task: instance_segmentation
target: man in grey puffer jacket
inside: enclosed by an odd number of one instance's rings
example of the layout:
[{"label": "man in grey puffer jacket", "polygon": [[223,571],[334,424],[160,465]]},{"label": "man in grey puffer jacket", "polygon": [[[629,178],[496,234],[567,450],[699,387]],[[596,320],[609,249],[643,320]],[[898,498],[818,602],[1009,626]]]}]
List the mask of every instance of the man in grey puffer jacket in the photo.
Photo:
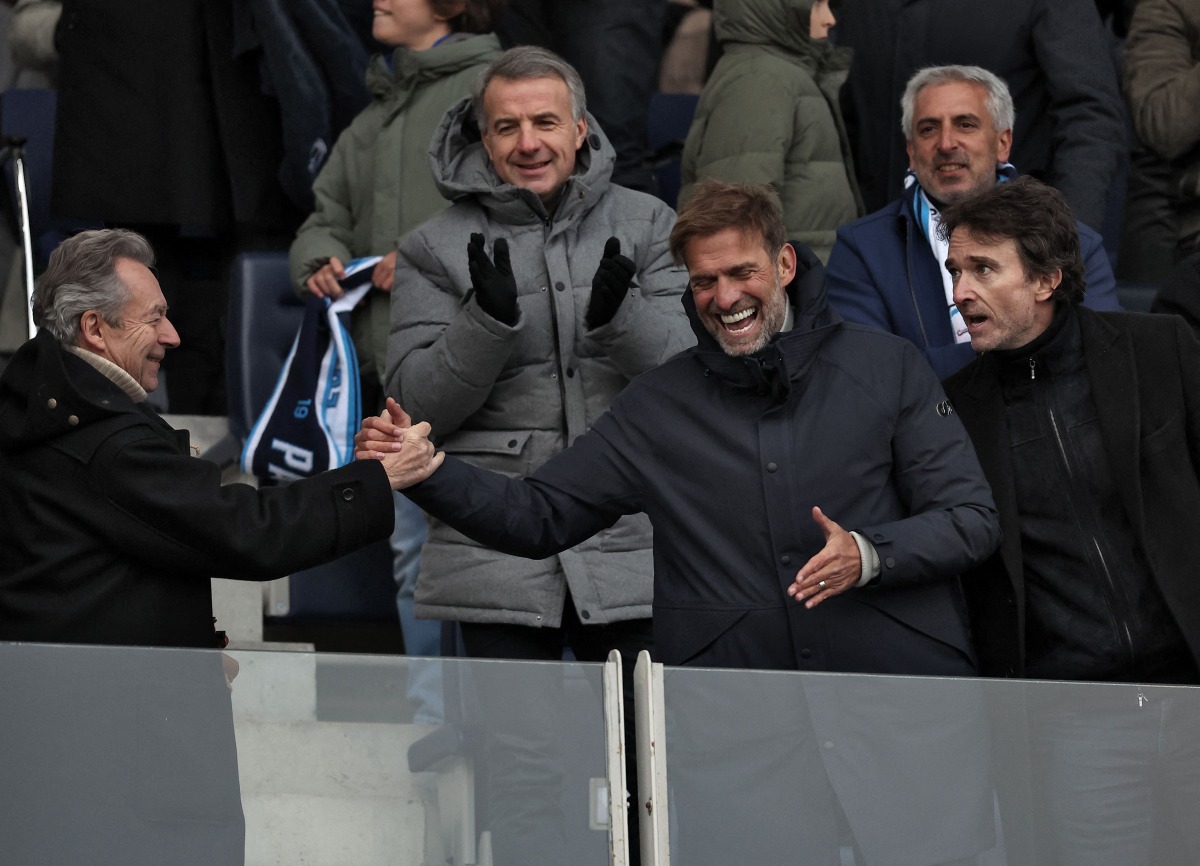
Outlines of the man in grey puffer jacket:
[{"label": "man in grey puffer jacket", "polygon": [[[485,70],[473,100],[463,100],[449,111],[433,141],[431,154],[438,186],[454,205],[400,240],[387,360],[386,393],[397,397],[415,418],[433,423],[443,449],[485,467],[520,476],[531,472],[589,428],[631,378],[695,342],[679,302],[687,277],[671,260],[667,242],[675,213],[659,200],[609,183],[615,153],[584,108],[583,86],[573,68],[545,49],[519,46]],[[505,639],[497,655],[510,658],[560,658],[564,635],[650,617],[652,571],[650,525],[642,515],[619,522],[593,542],[540,562],[516,559],[481,548],[443,525],[432,525],[416,594],[418,616],[461,621],[468,654],[488,655],[479,638]]]},{"label": "man in grey puffer jacket", "polygon": [[[438,189],[455,204],[401,239],[398,250],[385,388],[415,417],[432,423],[442,449],[480,466],[514,475],[528,475],[590,428],[632,378],[695,343],[679,300],[688,278],[672,261],[667,242],[676,214],[658,199],[610,183],[616,153],[585,108],[583,84],[571,66],[548,50],[526,46],[512,49],[485,70],[473,97],[450,109],[430,148]],[[561,659],[565,640],[579,660],[603,660],[611,648],[620,650],[630,671],[639,650],[651,648],[652,542],[649,520],[642,513],[623,518],[588,542],[537,562],[485,549],[438,521],[431,521],[416,591],[417,616],[460,621],[465,649],[472,658]],[[521,862],[522,854],[493,836],[499,862]],[[564,862],[542,850],[543,862]]]}]

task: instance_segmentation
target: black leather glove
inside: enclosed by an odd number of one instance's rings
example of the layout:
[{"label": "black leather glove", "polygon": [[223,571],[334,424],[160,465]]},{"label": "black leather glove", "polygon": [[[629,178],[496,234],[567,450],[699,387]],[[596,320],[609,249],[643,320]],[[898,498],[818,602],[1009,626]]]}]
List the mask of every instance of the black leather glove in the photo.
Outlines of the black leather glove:
[{"label": "black leather glove", "polygon": [[636,269],[634,262],[620,254],[621,247],[620,240],[611,236],[606,243],[603,254],[592,283],[592,291],[585,319],[588,329],[594,329],[610,322],[630,288]]},{"label": "black leather glove", "polygon": [[480,307],[498,321],[510,326],[515,324],[517,316],[516,302],[517,291],[509,257],[507,240],[501,237],[493,243],[495,262],[490,259],[484,247],[484,235],[472,232],[468,248],[468,263],[472,285]]}]

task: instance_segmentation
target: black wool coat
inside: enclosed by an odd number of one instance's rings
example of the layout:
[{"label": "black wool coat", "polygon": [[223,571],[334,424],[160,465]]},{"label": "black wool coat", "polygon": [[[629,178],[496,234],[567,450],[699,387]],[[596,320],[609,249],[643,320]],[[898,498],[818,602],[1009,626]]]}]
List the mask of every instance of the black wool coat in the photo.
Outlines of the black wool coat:
[{"label": "black wool coat", "polygon": [[186,430],[178,432],[79,357],[66,351],[44,330],[13,355],[0,383],[0,640],[195,647],[214,647],[210,577],[268,580],[328,561],[390,534],[394,522],[392,494],[382,464],[366,460],[285,486],[257,490],[245,484],[221,485],[218,465],[192,455]]},{"label": "black wool coat", "polygon": [[[1110,469],[1137,542],[1193,656],[1200,665],[1200,581],[1195,578],[1200,558],[1200,343],[1179,317],[1132,313],[1099,313],[1077,307],[1083,352]],[[975,444],[977,454],[994,493],[1004,537],[998,552],[979,568],[964,576],[963,584],[981,671],[989,676],[1024,676],[1025,601],[1020,530],[1005,412],[994,359],[985,354],[946,381],[945,388]]]}]

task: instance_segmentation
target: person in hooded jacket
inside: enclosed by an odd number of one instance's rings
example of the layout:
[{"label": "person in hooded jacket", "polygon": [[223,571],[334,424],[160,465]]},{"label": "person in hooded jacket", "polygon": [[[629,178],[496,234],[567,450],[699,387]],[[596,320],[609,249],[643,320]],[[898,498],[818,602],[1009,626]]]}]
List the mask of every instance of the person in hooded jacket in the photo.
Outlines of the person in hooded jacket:
[{"label": "person in hooded jacket", "polygon": [[[611,183],[616,153],[587,109],[582,80],[571,65],[545,48],[524,46],[511,49],[484,71],[472,97],[449,110],[430,148],[436,183],[452,206],[403,238],[398,249],[385,389],[437,426],[442,447],[480,465],[515,474],[532,471],[584,433],[632,378],[692,343],[679,300],[687,278],[672,262],[667,244],[675,213],[659,199]],[[638,651],[651,649],[652,556],[649,524],[644,515],[630,515],[595,539],[535,563],[483,548],[440,521],[431,521],[416,588],[417,616],[457,621],[467,655],[479,658],[561,660],[566,643],[579,661],[604,661],[612,648],[621,651],[626,669],[627,720],[632,727],[632,671]],[[565,823],[553,760],[560,740],[550,695],[536,731],[517,718],[508,729],[498,720],[512,702],[499,670],[479,691],[502,735],[489,754],[488,795],[495,863],[565,862]],[[637,777],[628,753],[630,790]]]},{"label": "person in hooded jacket", "polygon": [[[698,344],[632,381],[588,431],[525,478],[485,471],[448,453],[432,458],[427,479],[403,491],[432,517],[497,550],[538,560],[579,544],[629,514],[645,512],[654,528],[653,624],[656,659],[668,665],[970,677],[976,669],[957,575],[985,560],[1000,542],[996,510],[978,461],[934,374],[911,342],[841,320],[825,300],[822,268],[812,252],[787,244],[780,212],[769,189],[706,181],[682,210],[671,236],[672,253],[687,264],[692,290],[682,298]],[[847,810],[867,862],[955,862],[986,847],[993,805],[986,786],[978,731],[939,709],[925,718],[925,732],[944,731],[924,766],[933,778],[974,779],[968,786],[945,785],[927,797],[911,798],[899,776],[877,785],[875,754],[838,748],[846,763],[829,777],[843,804],[880,803],[900,827],[952,826],[950,835],[910,833],[903,847],[878,828],[879,808]],[[366,421],[355,446],[359,459],[392,453],[391,437],[404,437],[410,418],[391,400],[384,416]],[[782,862],[745,855],[747,862]]]},{"label": "person in hooded jacket", "polygon": [[372,380],[376,390],[384,372],[396,243],[404,233],[421,224],[448,206],[435,185],[428,161],[429,143],[449,106],[469,94],[478,74],[501,53],[498,39],[489,32],[497,0],[386,0],[374,17],[373,36],[395,50],[372,58],[365,80],[374,100],[339,138],[314,184],[315,210],[300,227],[289,251],[289,269],[298,294],[340,297],[344,266],[356,257],[383,255],[373,271],[370,301],[353,316],[353,330],[365,381]]},{"label": "person in hooded jacket", "polygon": [[832,46],[826,34],[835,22],[827,0],[719,0],[713,6],[714,31],[724,50],[701,96],[682,156],[680,204],[685,204],[699,178],[711,178],[747,184],[770,183],[779,194],[789,238],[806,244],[826,263],[838,227],[863,214],[837,97],[850,66],[851,50]]},{"label": "person in hooded jacket", "polygon": [[[587,110],[582,83],[571,65],[545,49],[525,45],[508,51],[485,71],[473,97],[448,111],[431,149],[438,187],[453,206],[400,240],[385,385],[414,415],[435,425],[441,447],[481,466],[518,475],[532,471],[584,433],[632,378],[691,344],[692,338],[678,301],[687,278],[672,262],[667,243],[675,213],[657,198],[609,183],[615,153]],[[422,555],[416,598],[418,616],[460,621],[467,654],[513,658],[559,658],[566,633],[580,659],[609,650],[582,646],[589,634],[620,632],[640,646],[648,646],[652,572],[650,528],[644,516],[631,516],[592,542],[537,563],[489,551],[435,520]]]}]

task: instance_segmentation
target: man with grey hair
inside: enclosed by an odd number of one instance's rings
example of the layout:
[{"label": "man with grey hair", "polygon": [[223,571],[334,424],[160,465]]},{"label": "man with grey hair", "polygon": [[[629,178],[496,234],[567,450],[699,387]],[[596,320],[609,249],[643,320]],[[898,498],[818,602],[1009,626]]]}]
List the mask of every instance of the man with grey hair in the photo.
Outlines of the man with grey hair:
[{"label": "man with grey hair", "polygon": [[[672,260],[667,242],[676,214],[659,199],[612,183],[616,152],[587,109],[583,83],[572,65],[544,48],[520,45],[487,66],[472,97],[450,108],[430,147],[435,182],[452,206],[399,240],[384,391],[402,402],[416,420],[432,423],[443,449],[479,466],[515,475],[531,473],[589,429],[632,378],[695,342],[680,300],[688,277]],[[651,648],[652,542],[648,517],[635,513],[575,547],[537,561],[506,555],[479,545],[440,521],[431,521],[414,597],[417,617],[458,621],[466,653],[473,658],[560,660],[566,643],[579,661],[602,661],[617,648],[630,675],[639,651]],[[488,789],[496,863],[562,862],[554,814],[562,810],[558,789],[541,775],[536,799],[504,786],[525,784],[528,755],[554,755],[558,738],[552,700],[548,698],[544,730],[521,730],[491,757],[497,783]],[[513,692],[491,676],[481,699],[502,713]],[[542,831],[528,831],[536,813]],[[629,677],[626,708],[632,713]]]},{"label": "man with grey hair", "polygon": [[223,644],[224,634],[214,632],[209,577],[268,580],[328,561],[391,533],[393,493],[410,461],[427,459],[429,448],[415,439],[404,458],[380,468],[351,465],[288,486],[259,490],[240,484],[221,486],[219,466],[192,455],[187,432],[174,430],[146,405],[146,396],[158,386],[160,365],[167,351],[180,343],[153,270],[154,254],[143,236],[123,229],[81,232],[58,246],[36,288],[32,307],[40,332],[15,352],[0,382],[0,640],[212,648]]},{"label": "man with grey hair", "polygon": [[[908,82],[901,101],[903,129],[910,163],[903,195],[885,207],[839,229],[826,272],[829,297],[836,309],[848,320],[902,336],[919,347],[940,378],[950,375],[974,359],[968,331],[953,302],[953,288],[945,266],[946,242],[938,230],[941,208],[970,199],[1018,174],[1009,160],[1015,116],[1009,89],[1001,78],[978,66],[937,66],[919,70]],[[1079,229],[1087,276],[1087,306],[1099,310],[1119,310],[1112,270],[1099,235],[1080,222]]]},{"label": "man with grey hair", "polygon": [[[509,50],[484,71],[473,95],[450,109],[430,148],[437,185],[453,206],[400,239],[385,387],[418,420],[432,423],[443,449],[481,466],[517,475],[530,473],[585,432],[633,377],[695,342],[680,302],[687,275],[672,262],[667,241],[676,216],[661,200],[610,183],[615,152],[587,110],[583,83],[570,64],[546,49],[526,45]],[[580,659],[603,660],[610,648],[622,649],[631,667],[638,650],[649,647],[652,567],[650,526],[643,514],[623,519],[597,539],[537,562],[486,550],[438,521],[431,524],[416,591],[417,616],[461,622],[464,646],[471,657],[560,659],[565,638]]]}]

